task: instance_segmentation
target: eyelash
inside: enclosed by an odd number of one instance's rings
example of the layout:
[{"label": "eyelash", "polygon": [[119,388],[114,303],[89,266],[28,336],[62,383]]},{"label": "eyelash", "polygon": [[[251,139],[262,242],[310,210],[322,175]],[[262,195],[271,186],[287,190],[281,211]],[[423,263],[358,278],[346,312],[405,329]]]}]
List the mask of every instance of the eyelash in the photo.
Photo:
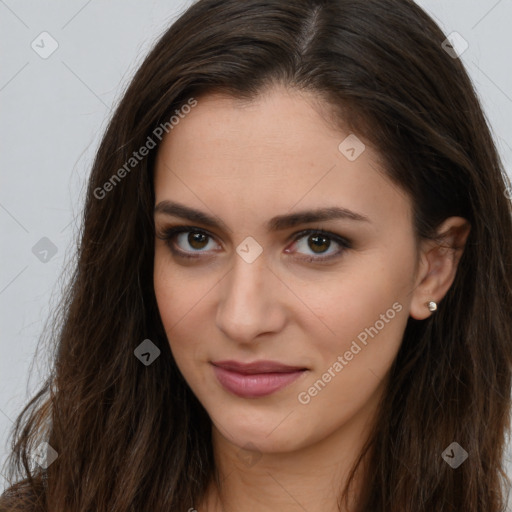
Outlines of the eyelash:
[{"label": "eyelash", "polygon": [[[321,235],[330,240],[335,242],[341,247],[337,252],[326,257],[312,257],[300,258],[308,262],[323,262],[339,257],[348,249],[352,249],[352,244],[349,240],[334,233],[323,230],[320,228],[313,228],[294,233],[293,244],[307,235]],[[175,255],[186,258],[201,258],[200,251],[196,251],[198,255],[193,255],[181,250],[175,248],[173,242],[177,235],[189,232],[200,233],[212,238],[216,238],[207,231],[191,226],[177,226],[166,229],[157,237],[165,241]]]}]

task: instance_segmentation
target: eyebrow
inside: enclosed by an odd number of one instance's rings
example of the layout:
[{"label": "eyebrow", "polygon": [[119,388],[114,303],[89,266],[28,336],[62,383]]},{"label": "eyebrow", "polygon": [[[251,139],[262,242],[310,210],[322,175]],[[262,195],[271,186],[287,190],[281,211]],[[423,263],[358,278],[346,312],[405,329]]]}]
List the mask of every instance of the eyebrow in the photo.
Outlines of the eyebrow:
[{"label": "eyebrow", "polygon": [[[295,213],[275,216],[268,221],[266,226],[268,231],[273,232],[288,229],[300,224],[337,219],[342,219],[366,222],[372,223],[369,218],[361,214],[352,211],[348,209],[336,206],[331,206],[312,210],[300,211]],[[170,216],[174,216],[200,223],[212,228],[223,229],[227,231],[231,231],[223,221],[199,210],[191,208],[182,204],[167,200],[163,200],[155,206],[154,213],[162,213]]]}]

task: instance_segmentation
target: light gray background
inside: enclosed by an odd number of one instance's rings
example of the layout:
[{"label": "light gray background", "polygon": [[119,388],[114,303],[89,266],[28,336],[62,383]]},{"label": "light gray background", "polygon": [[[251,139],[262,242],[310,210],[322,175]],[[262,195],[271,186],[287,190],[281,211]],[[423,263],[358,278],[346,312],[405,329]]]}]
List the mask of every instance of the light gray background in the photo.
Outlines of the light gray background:
[{"label": "light gray background", "polygon": [[[65,2],[43,1],[0,0],[0,42],[2,50],[0,72],[0,171],[0,226],[2,237],[0,272],[0,473],[8,453],[8,435],[13,421],[46,375],[47,355],[43,352],[34,360],[36,346],[51,308],[58,300],[66,263],[72,259],[87,178],[99,140],[115,105],[130,78],[156,39],[192,1],[74,0]],[[419,4],[436,19],[445,33],[459,32],[470,45],[461,57],[475,84],[507,170],[510,174],[512,158],[512,79],[509,50],[512,45],[512,0],[417,0]],[[45,30],[58,42],[58,49],[44,60],[31,46]],[[47,262],[42,262],[31,250],[42,237],[48,237],[58,250]],[[0,493],[6,484],[4,477],[0,474]],[[508,472],[512,477],[512,462]]]}]

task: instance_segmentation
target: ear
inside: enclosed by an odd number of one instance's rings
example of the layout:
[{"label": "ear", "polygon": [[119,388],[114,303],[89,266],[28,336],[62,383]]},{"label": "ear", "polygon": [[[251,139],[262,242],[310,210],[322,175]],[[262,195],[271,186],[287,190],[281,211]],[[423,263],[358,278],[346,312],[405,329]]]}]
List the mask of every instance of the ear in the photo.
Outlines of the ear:
[{"label": "ear", "polygon": [[464,250],[465,244],[470,231],[470,223],[462,217],[450,217],[443,222],[438,229],[438,238],[434,240],[426,240],[421,243],[417,274],[411,303],[410,316],[418,320],[423,320],[432,314],[428,308],[428,301],[435,301],[438,305],[453,283],[456,273],[458,264]]}]

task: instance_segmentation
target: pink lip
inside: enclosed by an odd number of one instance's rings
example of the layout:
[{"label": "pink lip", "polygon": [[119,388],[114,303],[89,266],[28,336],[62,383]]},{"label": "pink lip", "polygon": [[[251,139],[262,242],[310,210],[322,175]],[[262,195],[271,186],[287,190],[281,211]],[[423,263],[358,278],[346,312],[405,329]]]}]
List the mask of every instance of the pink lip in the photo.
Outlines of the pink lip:
[{"label": "pink lip", "polygon": [[235,361],[218,361],[212,363],[215,374],[220,383],[225,389],[238,396],[243,397],[258,397],[268,395],[281,389],[300,377],[307,368],[290,366],[271,361],[258,361],[251,363],[243,363]]}]

